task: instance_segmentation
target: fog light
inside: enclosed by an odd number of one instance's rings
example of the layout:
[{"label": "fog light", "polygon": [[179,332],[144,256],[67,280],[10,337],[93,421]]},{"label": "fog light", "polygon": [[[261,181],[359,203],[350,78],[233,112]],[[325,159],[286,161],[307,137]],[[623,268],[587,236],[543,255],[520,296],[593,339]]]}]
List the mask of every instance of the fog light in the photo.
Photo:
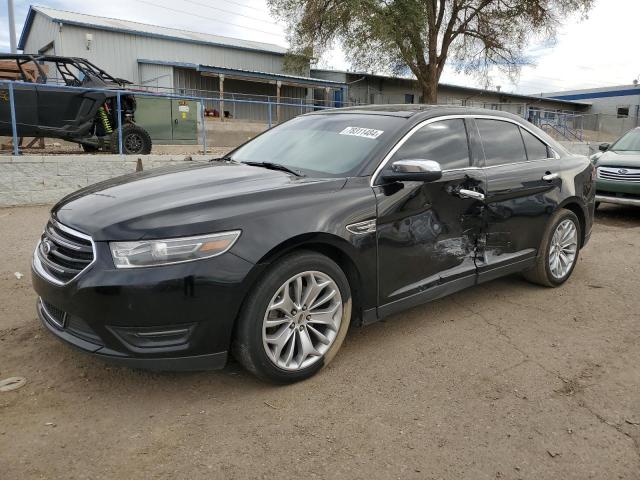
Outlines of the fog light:
[{"label": "fog light", "polygon": [[156,327],[109,327],[109,329],[127,345],[139,349],[176,347],[186,345],[195,327],[195,324],[183,325]]}]

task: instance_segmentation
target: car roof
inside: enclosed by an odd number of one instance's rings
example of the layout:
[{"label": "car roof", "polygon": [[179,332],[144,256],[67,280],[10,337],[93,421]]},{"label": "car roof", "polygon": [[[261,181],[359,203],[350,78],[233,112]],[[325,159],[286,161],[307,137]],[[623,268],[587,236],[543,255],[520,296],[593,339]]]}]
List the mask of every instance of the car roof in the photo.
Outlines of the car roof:
[{"label": "car roof", "polygon": [[386,105],[376,105],[356,106],[316,111],[304,115],[332,115],[355,114],[388,116],[404,118],[408,120],[411,127],[426,119],[450,115],[464,115],[500,117],[514,121],[530,130],[533,129],[539,137],[552,147],[562,157],[571,155],[562,145],[539,128],[531,124],[522,116],[507,112],[497,110],[451,105],[407,104],[390,104]]},{"label": "car roof", "polygon": [[354,106],[323,110],[312,112],[306,115],[331,114],[357,114],[380,115],[408,118],[418,117],[425,118],[448,115],[462,114],[467,115],[488,115],[515,119],[522,121],[522,117],[511,113],[497,110],[450,105],[418,104],[386,104],[384,105],[366,105]]}]

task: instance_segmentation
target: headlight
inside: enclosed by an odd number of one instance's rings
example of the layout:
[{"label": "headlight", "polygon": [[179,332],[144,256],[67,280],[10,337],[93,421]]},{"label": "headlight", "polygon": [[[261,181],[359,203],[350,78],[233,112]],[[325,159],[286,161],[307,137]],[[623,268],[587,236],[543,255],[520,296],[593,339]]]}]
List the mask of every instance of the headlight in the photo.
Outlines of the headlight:
[{"label": "headlight", "polygon": [[110,242],[110,248],[116,268],[131,268],[164,265],[185,262],[217,256],[229,250],[239,237],[241,232],[235,231],[217,233],[208,235],[160,240],[124,242]]}]

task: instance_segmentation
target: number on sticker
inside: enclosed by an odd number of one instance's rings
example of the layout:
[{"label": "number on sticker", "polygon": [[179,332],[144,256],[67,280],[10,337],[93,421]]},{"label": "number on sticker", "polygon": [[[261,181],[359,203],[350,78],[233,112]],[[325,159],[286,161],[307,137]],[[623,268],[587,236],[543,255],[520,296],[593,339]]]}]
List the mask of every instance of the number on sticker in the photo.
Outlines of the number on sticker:
[{"label": "number on sticker", "polygon": [[361,137],[371,139],[377,139],[380,135],[384,133],[384,131],[374,129],[359,127],[347,127],[338,134],[344,135],[348,135]]}]

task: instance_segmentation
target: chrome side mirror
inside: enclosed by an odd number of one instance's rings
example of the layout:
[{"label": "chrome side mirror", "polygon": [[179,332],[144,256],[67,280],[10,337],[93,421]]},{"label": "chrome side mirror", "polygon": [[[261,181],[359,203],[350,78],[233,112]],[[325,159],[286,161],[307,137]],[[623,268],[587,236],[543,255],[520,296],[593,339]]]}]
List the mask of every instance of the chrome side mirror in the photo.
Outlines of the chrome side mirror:
[{"label": "chrome side mirror", "polygon": [[407,159],[405,160],[398,160],[393,162],[390,169],[383,173],[383,179],[390,181],[416,181],[429,182],[437,180],[442,177],[442,170],[440,165],[437,161],[418,159]]}]

